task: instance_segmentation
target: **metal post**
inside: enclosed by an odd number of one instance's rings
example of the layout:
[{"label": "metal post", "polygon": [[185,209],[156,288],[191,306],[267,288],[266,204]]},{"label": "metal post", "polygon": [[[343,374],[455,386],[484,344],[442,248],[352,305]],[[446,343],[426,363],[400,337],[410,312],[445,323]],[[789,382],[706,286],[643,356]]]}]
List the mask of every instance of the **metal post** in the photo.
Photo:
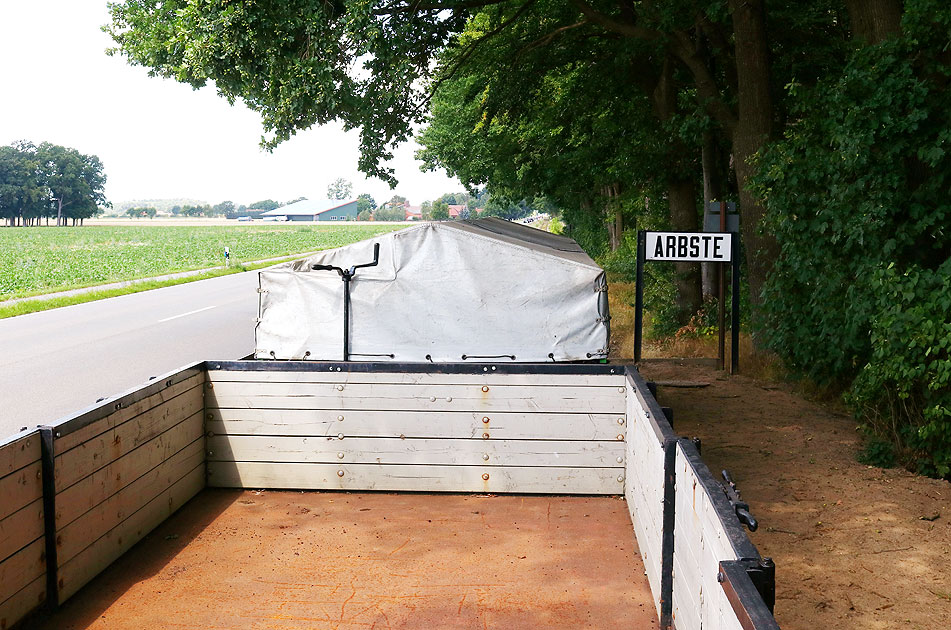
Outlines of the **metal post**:
[{"label": "metal post", "polygon": [[344,330],[343,361],[349,361],[350,356],[349,347],[350,294],[350,282],[351,278],[350,274],[345,272],[342,276],[344,284]]},{"label": "metal post", "polygon": [[739,360],[740,298],[740,266],[739,233],[731,233],[731,252],[732,260],[731,264],[732,296],[731,364],[731,374],[738,373]]},{"label": "metal post", "polygon": [[44,513],[45,551],[47,592],[46,597],[48,608],[55,610],[59,605],[58,567],[56,537],[56,495],[54,465],[54,432],[52,427],[44,426],[39,427],[41,446],[41,463]]},{"label": "metal post", "polygon": [[635,307],[634,350],[634,359],[635,363],[641,362],[642,350],[642,331],[643,309],[643,270],[645,257],[646,237],[645,230],[638,231],[636,254],[636,284]]},{"label": "metal post", "polygon": [[[725,291],[725,270],[724,272],[725,263],[717,263],[718,269],[718,350],[717,369],[722,370],[725,368]],[[726,232],[726,202],[720,201],[720,232]]]}]

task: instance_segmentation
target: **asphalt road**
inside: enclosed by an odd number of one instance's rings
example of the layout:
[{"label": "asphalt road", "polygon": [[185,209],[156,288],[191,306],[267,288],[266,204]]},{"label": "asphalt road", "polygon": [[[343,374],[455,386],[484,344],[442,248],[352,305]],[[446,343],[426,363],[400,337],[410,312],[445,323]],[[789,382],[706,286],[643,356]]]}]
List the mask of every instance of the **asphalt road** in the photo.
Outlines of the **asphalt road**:
[{"label": "asphalt road", "polygon": [[253,352],[254,319],[257,313],[257,272],[247,272],[0,320],[0,438],[26,427],[49,424],[95,403],[98,398],[113,396],[144,383],[150,378],[201,360],[241,358]]}]

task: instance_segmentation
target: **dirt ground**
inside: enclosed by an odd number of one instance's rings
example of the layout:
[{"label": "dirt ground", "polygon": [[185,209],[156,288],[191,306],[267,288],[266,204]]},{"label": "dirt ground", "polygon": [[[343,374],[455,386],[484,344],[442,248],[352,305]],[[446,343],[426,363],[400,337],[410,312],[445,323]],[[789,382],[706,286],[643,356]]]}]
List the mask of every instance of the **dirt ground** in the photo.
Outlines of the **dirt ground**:
[{"label": "dirt ground", "polygon": [[[728,468],[760,526],[751,537],[763,556],[773,557],[777,568],[775,617],[784,630],[905,628],[935,630],[951,628],[951,483],[917,476],[902,470],[877,468],[858,463],[856,456],[860,442],[853,419],[797,396],[789,386],[755,380],[743,375],[730,376],[715,370],[712,361],[688,359],[647,359],[639,370],[647,379],[660,383],[658,396],[662,405],[673,407],[676,433],[702,439],[702,456],[716,475]],[[663,386],[662,382],[687,381],[710,383],[705,387]]]},{"label": "dirt ground", "polygon": [[301,630],[326,629],[572,629],[658,628],[655,611],[624,501],[614,497],[551,497],[205,490],[70,600],[50,619],[27,626],[34,630],[131,630],[164,628]]}]

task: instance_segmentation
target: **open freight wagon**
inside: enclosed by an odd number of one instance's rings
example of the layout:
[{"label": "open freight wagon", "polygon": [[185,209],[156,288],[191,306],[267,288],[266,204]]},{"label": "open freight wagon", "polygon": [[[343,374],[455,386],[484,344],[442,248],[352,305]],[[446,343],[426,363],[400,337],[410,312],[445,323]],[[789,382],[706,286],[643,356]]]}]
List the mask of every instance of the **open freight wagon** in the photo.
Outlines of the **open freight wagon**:
[{"label": "open freight wagon", "polygon": [[[209,362],[189,366],[53,425],[18,434],[0,444],[0,621],[1,628],[150,627],[346,628],[351,627],[654,627],[682,629],[772,628],[773,570],[747,538],[729,501],[689,440],[678,438],[640,375],[631,367],[608,364],[423,364],[263,361]],[[303,525],[291,514],[249,505],[266,497],[296,502],[318,499],[337,509],[311,514]],[[168,545],[178,545],[158,568],[142,569],[136,560]],[[381,548],[387,519],[405,543]],[[195,548],[206,555],[187,567],[178,563]],[[234,559],[226,554],[249,536],[254,542]],[[628,526],[606,523],[614,509]],[[220,488],[257,489],[256,493],[230,494]],[[201,566],[214,566],[213,578],[202,579]],[[267,579],[289,569],[294,580]],[[275,551],[290,542],[297,547],[281,556]],[[115,575],[133,580],[118,589]],[[285,495],[276,489],[318,491]],[[241,514],[222,525],[232,508]]]}]

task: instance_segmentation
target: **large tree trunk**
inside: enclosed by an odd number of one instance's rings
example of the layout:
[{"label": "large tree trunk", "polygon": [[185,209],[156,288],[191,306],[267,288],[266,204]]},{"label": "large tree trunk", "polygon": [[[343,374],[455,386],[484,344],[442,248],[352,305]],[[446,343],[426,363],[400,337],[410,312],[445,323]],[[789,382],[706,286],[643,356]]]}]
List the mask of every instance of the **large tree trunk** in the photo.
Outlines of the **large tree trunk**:
[{"label": "large tree trunk", "polygon": [[[698,231],[698,218],[696,204],[696,189],[694,180],[690,179],[670,180],[668,187],[668,194],[672,229],[676,231],[694,232]],[[676,283],[678,298],[677,304],[681,322],[686,323],[692,315],[700,309],[702,300],[699,263],[674,263],[676,274]]]},{"label": "large tree trunk", "polygon": [[775,239],[764,231],[762,224],[765,209],[748,190],[747,183],[755,171],[749,161],[771,135],[773,108],[770,91],[770,75],[763,0],[730,0],[734,33],[737,77],[737,120],[733,132],[732,142],[741,212],[741,228],[746,254],[751,301],[755,307],[761,304],[761,294],[765,281],[778,254],[778,246]]},{"label": "large tree trunk", "polygon": [[[723,199],[723,192],[721,184],[719,162],[719,151],[714,134],[710,131],[705,131],[702,135],[701,157],[703,182],[704,216],[708,205],[715,200],[719,201]],[[718,296],[719,276],[716,263],[701,263],[701,278],[702,294],[704,298]]]},{"label": "large tree trunk", "polygon": [[619,184],[614,184],[603,187],[602,195],[605,200],[605,209],[611,252],[616,251],[620,245],[623,232],[623,220],[621,207],[618,201],[619,191]]},{"label": "large tree trunk", "polygon": [[844,0],[850,17],[852,34],[854,38],[863,40],[867,43],[872,45],[880,43],[889,37],[899,35],[901,27],[902,5],[901,0]]},{"label": "large tree trunk", "polygon": [[[668,181],[667,186],[671,227],[676,231],[698,231],[698,216],[696,204],[696,189],[694,180],[688,176],[672,172],[667,175]],[[689,319],[702,305],[702,293],[699,263],[676,263],[677,308],[680,323],[686,324]],[[676,112],[677,87],[674,82],[673,73],[673,65],[669,58],[665,61],[652,96],[655,113],[661,122],[670,120]],[[669,163],[673,165],[689,163],[688,149],[680,140],[673,140],[668,147]],[[679,170],[690,171],[684,167]]]}]

